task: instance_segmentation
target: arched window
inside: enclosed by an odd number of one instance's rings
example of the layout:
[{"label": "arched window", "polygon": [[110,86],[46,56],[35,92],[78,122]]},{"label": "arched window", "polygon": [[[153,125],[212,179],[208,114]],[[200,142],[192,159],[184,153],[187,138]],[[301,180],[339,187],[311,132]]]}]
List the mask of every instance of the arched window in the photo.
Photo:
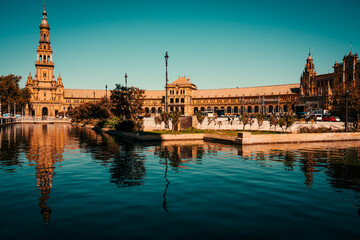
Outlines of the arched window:
[{"label": "arched window", "polygon": [[43,35],[45,41],[46,38],[46,34]]},{"label": "arched window", "polygon": [[184,98],[181,98],[181,103],[184,103]]},{"label": "arched window", "polygon": [[174,99],[172,98],[170,98],[170,103],[174,103]]},{"label": "arched window", "polygon": [[170,108],[170,112],[173,112],[173,109],[175,108],[171,107]]},{"label": "arched window", "polygon": [[288,107],[289,106],[285,105],[283,107],[284,112],[288,112]]},{"label": "arched window", "polygon": [[194,114],[198,112],[198,108],[196,106],[194,109]]},{"label": "arched window", "polygon": [[152,107],[151,109],[151,113],[153,113],[154,114],[156,110],[155,107]]},{"label": "arched window", "polygon": [[248,106],[247,111],[249,113],[253,112],[252,111],[252,107],[250,106]]},{"label": "arched window", "polygon": [[236,105],[234,108],[234,113],[238,113],[238,107]]},{"label": "arched window", "polygon": [[[185,94],[185,90],[183,90],[183,94]],[[360,73],[359,76],[360,78]]]},{"label": "arched window", "polygon": [[162,108],[160,106],[158,109],[158,113],[162,113]]},{"label": "arched window", "polygon": [[179,103],[179,98],[176,98],[175,101],[175,103]]},{"label": "arched window", "polygon": [[145,113],[149,113],[149,108],[146,107],[145,109]]},{"label": "arched window", "polygon": [[276,105],[275,110],[275,112],[280,112],[280,109],[278,105]]},{"label": "arched window", "polygon": [[184,107],[181,107],[181,113],[184,114]]},{"label": "arched window", "polygon": [[269,112],[272,113],[273,113],[274,109],[272,105],[270,105],[269,108]]},{"label": "arched window", "polygon": [[227,113],[231,113],[231,107],[227,107]]},{"label": "arched window", "polygon": [[259,111],[259,106],[255,106],[255,113],[258,113]]},{"label": "arched window", "polygon": [[207,111],[212,111],[212,108],[211,107],[207,107]]},{"label": "arched window", "polygon": [[204,112],[205,110],[205,108],[203,107],[201,107],[201,111]]}]

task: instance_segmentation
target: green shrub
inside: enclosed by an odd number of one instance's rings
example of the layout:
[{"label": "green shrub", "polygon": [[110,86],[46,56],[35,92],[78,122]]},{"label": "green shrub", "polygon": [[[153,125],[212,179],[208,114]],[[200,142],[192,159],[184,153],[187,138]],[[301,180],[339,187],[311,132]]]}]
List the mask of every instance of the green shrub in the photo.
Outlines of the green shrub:
[{"label": "green shrub", "polygon": [[329,128],[325,127],[313,128],[315,127],[310,127],[304,126],[306,127],[302,127],[297,131],[300,133],[328,133],[337,132],[341,132],[344,130],[340,130],[332,129],[330,126]]}]

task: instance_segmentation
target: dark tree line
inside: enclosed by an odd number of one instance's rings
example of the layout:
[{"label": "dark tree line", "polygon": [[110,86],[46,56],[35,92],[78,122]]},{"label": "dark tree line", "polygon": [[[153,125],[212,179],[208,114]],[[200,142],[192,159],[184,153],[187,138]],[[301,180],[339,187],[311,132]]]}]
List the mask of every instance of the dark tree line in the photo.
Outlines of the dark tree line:
[{"label": "dark tree line", "polygon": [[17,113],[22,111],[28,104],[31,109],[31,104],[30,100],[31,98],[31,94],[29,90],[25,88],[21,88],[19,87],[19,83],[21,79],[21,76],[16,76],[12,74],[5,76],[0,76],[0,92],[2,112],[4,113],[8,111],[8,106],[10,106],[10,112],[13,113],[14,107],[15,104],[16,106],[16,111]]}]

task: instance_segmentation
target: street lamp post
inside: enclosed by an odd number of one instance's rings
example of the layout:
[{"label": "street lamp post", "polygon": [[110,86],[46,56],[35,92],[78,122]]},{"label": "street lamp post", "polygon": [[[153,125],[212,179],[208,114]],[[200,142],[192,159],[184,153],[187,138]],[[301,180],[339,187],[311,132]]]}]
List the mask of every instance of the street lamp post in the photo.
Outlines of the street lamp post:
[{"label": "street lamp post", "polygon": [[1,94],[0,96],[0,118],[2,115],[2,111],[1,102],[2,98],[1,100]]},{"label": "street lamp post", "polygon": [[166,113],[168,113],[168,70],[167,72],[168,61],[169,55],[168,57],[168,52],[166,52],[165,57],[166,73],[166,87],[165,85],[166,92],[166,96],[165,103]]},{"label": "street lamp post", "polygon": [[107,88],[108,88],[107,84],[105,85],[106,91],[106,100],[107,98]]},{"label": "street lamp post", "polygon": [[125,73],[125,87],[127,90],[127,73]]},{"label": "street lamp post", "polygon": [[14,102],[14,118],[16,114],[16,102]]},{"label": "street lamp post", "polygon": [[345,93],[345,132],[348,132],[348,99],[350,91],[348,89]]}]

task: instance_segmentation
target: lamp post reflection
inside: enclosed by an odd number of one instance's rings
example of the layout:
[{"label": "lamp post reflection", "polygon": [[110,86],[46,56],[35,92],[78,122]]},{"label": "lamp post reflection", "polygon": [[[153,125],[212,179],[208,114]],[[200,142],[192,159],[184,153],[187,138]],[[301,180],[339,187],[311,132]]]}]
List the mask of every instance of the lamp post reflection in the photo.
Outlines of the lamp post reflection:
[{"label": "lamp post reflection", "polygon": [[167,182],[165,188],[164,192],[163,197],[164,200],[162,205],[164,210],[167,212],[168,212],[167,206],[167,202],[166,198],[167,190],[169,186],[170,183],[168,179],[167,180],[168,164],[167,159],[166,157],[165,168],[165,173],[164,178],[166,181]]},{"label": "lamp post reflection", "polygon": [[168,170],[169,164],[173,170],[178,171],[182,169],[190,168],[186,165],[193,159],[197,162],[197,161],[202,159],[205,151],[202,146],[193,145],[193,146],[186,145],[182,146],[176,145],[169,145],[167,146],[157,146],[155,149],[155,155],[158,155],[160,159],[160,164],[165,164],[165,169],[164,178],[166,182],[164,191],[163,196],[163,201],[162,206],[166,213],[168,212],[167,201],[167,197],[166,199],[168,189],[170,184],[168,177]]}]

